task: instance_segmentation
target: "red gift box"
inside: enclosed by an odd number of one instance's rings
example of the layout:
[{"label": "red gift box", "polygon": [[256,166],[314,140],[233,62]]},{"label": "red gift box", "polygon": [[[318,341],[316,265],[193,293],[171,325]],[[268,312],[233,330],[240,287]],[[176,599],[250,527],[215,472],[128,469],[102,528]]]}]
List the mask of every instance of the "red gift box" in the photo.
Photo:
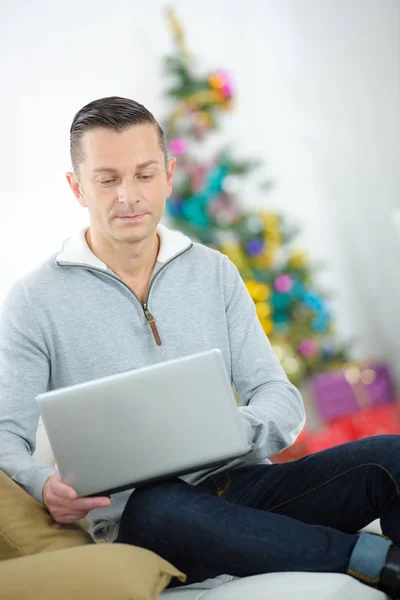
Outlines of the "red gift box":
[{"label": "red gift box", "polygon": [[304,429],[294,444],[271,459],[273,463],[280,463],[289,462],[326,449],[362,438],[388,434],[400,434],[400,404],[396,402],[390,405],[363,410],[358,413],[338,419],[313,432]]},{"label": "red gift box", "polygon": [[363,410],[358,413],[345,417],[336,420],[308,436],[308,453],[314,453],[344,443],[363,438],[389,434],[400,434],[400,404],[394,402],[394,404]]},{"label": "red gift box", "polygon": [[355,433],[356,439],[386,434],[400,434],[400,404],[394,403],[396,404],[379,407],[373,409],[365,410],[351,416],[352,425]]},{"label": "red gift box", "polygon": [[310,434],[308,441],[308,455],[317,452],[342,444],[352,441],[357,438],[354,429],[353,424],[350,418],[344,417],[329,424]]}]

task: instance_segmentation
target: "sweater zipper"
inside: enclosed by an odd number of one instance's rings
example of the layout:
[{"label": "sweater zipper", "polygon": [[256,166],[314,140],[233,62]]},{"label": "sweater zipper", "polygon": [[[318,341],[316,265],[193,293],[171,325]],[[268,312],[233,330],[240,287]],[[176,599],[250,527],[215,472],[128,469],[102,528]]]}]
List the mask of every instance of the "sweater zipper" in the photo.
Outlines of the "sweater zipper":
[{"label": "sweater zipper", "polygon": [[150,326],[155,341],[158,347],[162,345],[162,343],[157,326],[155,318],[149,311],[147,305],[146,301],[142,306],[144,311],[145,316]]},{"label": "sweater zipper", "polygon": [[[150,326],[153,337],[157,346],[162,346],[162,341],[157,326],[156,320],[152,313],[149,312],[148,305],[149,297],[152,286],[155,280],[159,275],[169,264],[192,248],[193,244],[192,244],[185,249],[185,250],[174,256],[169,260],[159,269],[151,280],[148,292],[144,303],[143,304],[132,289],[120,279],[102,270],[95,267],[91,267],[91,270],[99,272],[114,279],[126,287],[136,299],[142,308],[147,322]],[[73,264],[69,265],[65,263],[64,266],[70,266],[84,268],[88,267],[85,265]]]}]

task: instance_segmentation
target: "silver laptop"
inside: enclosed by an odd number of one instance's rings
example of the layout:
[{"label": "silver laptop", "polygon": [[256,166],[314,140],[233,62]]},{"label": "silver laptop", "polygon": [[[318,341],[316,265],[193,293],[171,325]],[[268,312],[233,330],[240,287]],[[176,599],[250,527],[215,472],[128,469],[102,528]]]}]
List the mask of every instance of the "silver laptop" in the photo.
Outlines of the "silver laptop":
[{"label": "silver laptop", "polygon": [[220,350],[213,349],[204,352],[40,394],[36,397],[62,479],[76,490],[79,496],[108,494],[221,464],[250,452],[250,448],[241,424],[232,388]]}]

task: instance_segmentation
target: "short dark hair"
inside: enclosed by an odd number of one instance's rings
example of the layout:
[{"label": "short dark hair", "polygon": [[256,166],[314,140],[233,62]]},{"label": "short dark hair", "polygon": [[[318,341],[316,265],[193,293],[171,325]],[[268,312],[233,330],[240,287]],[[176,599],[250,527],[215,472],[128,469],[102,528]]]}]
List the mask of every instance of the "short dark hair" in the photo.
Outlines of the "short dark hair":
[{"label": "short dark hair", "polygon": [[114,96],[95,100],[86,105],[77,112],[72,122],[70,130],[70,151],[72,166],[75,173],[79,174],[79,165],[83,162],[84,158],[81,140],[85,132],[95,128],[105,128],[112,129],[116,131],[122,131],[132,126],[145,124],[149,124],[154,126],[158,135],[160,148],[167,162],[167,148],[164,133],[161,127],[151,112],[139,103],[131,99]]}]

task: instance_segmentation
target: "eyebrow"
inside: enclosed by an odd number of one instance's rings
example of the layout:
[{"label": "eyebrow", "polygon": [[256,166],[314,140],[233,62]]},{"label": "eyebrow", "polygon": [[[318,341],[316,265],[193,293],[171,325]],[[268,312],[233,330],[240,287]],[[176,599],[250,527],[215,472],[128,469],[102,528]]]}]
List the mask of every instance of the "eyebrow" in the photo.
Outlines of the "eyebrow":
[{"label": "eyebrow", "polygon": [[[144,162],[137,165],[137,169],[143,169],[149,166],[154,165],[158,165],[158,161],[156,160],[149,160]],[[113,168],[107,167],[99,167],[95,169],[94,168],[93,173],[104,172],[117,172],[117,170]]]}]

